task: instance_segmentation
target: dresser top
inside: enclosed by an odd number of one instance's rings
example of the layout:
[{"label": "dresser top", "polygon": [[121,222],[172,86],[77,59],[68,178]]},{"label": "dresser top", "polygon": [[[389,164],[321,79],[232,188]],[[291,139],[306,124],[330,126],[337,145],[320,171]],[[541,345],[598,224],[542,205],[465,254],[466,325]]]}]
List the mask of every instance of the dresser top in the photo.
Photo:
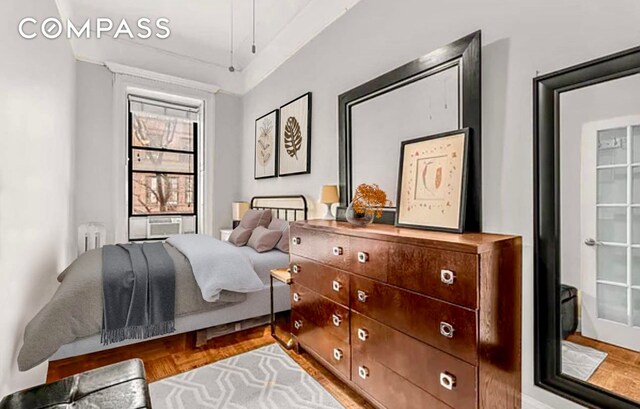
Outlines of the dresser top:
[{"label": "dresser top", "polygon": [[372,224],[365,227],[355,227],[346,222],[319,220],[309,220],[292,223],[297,226],[314,230],[372,239],[407,243],[464,252],[481,253],[492,249],[503,241],[520,240],[520,236],[485,233],[470,233],[458,234],[405,228],[382,224]]}]

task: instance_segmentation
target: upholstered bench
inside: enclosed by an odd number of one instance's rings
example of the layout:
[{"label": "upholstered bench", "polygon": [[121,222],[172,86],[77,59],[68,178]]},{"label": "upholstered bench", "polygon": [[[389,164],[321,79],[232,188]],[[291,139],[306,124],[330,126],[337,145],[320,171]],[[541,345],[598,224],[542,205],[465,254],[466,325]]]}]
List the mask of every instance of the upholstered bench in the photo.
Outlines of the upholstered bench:
[{"label": "upholstered bench", "polygon": [[73,408],[77,409],[86,408],[115,409],[144,409],[151,408],[151,404],[142,361],[135,359],[81,373],[50,384],[42,385],[15,393],[4,398],[0,403],[0,409],[56,409]]}]

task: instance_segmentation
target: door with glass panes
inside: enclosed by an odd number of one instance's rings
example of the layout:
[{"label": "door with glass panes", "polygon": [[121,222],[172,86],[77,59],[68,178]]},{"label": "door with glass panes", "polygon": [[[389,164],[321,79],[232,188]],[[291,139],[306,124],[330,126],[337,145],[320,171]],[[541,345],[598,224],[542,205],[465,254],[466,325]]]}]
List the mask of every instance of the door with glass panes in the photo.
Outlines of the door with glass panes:
[{"label": "door with glass panes", "polygon": [[594,122],[584,125],[582,134],[581,187],[581,226],[584,243],[581,254],[581,281],[582,295],[581,328],[584,336],[634,350],[640,350],[640,117],[625,117],[604,121]]}]

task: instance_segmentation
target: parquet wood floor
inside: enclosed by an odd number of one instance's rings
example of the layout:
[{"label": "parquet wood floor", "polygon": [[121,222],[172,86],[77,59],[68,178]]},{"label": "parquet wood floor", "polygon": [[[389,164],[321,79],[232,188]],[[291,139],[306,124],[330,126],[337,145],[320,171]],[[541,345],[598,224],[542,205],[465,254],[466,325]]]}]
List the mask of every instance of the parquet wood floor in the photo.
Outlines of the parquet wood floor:
[{"label": "parquet wood floor", "polygon": [[[181,334],[81,356],[49,362],[47,382],[51,382],[77,373],[133,358],[140,358],[144,363],[148,382],[152,382],[181,373],[239,354],[273,343],[274,341],[270,334],[268,325],[212,339],[203,347],[195,348],[195,333]],[[347,409],[365,408],[372,409],[374,408],[304,351],[299,355],[292,351],[288,351],[289,355],[343,405]]]},{"label": "parquet wood floor", "polygon": [[588,381],[590,383],[631,399],[640,402],[640,353],[588,338],[576,333],[566,339],[577,344],[593,348],[608,353],[607,357]]}]

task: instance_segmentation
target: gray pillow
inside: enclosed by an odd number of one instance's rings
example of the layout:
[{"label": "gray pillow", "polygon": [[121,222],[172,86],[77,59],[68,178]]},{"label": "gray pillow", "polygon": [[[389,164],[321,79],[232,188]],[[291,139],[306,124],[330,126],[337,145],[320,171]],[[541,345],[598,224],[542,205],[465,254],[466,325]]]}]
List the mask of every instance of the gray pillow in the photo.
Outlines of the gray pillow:
[{"label": "gray pillow", "polygon": [[254,229],[248,242],[248,246],[254,249],[259,253],[265,252],[273,249],[281,238],[282,234],[281,230],[270,230],[262,226],[259,226]]},{"label": "gray pillow", "polygon": [[266,227],[270,224],[272,218],[272,214],[271,210],[267,209],[264,210],[250,209],[245,214],[240,222],[240,226],[252,230],[259,226]]},{"label": "gray pillow", "polygon": [[229,237],[228,241],[238,247],[245,246],[249,240],[252,234],[253,230],[244,227],[240,225],[233,230]]},{"label": "gray pillow", "polygon": [[271,221],[268,228],[271,230],[278,230],[282,232],[282,236],[276,245],[275,248],[283,252],[288,253],[289,251],[289,237],[290,239],[289,230],[289,222],[285,220],[276,218]]}]

